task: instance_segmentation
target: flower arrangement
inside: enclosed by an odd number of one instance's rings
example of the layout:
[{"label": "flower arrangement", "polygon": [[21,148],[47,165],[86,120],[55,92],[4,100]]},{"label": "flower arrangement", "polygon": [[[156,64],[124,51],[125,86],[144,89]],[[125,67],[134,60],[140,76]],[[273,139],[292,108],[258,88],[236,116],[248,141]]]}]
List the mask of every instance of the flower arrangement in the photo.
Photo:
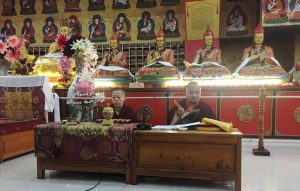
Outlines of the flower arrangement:
[{"label": "flower arrangement", "polygon": [[60,57],[59,64],[60,73],[61,77],[58,80],[58,86],[63,87],[68,87],[71,83],[73,79],[73,70],[71,62],[67,57],[62,57],[61,59]]},{"label": "flower arrangement", "polygon": [[[76,64],[76,70],[78,75],[78,81],[76,86],[77,94],[83,96],[91,96],[92,94],[90,89],[94,89],[93,82],[93,77],[95,72],[95,68],[97,64],[98,56],[96,49],[93,43],[92,43],[87,39],[82,38],[84,37],[78,36],[73,36],[69,38],[64,35],[58,35],[56,40],[58,48],[62,50],[64,57],[60,63],[60,67],[61,75],[60,82],[66,83],[70,80],[70,76],[68,76],[68,72],[70,72],[70,64],[66,64],[70,62],[71,57],[75,58]],[[77,63],[80,62],[78,58],[82,58],[82,63]]]},{"label": "flower arrangement", "polygon": [[20,39],[16,36],[14,35],[7,38],[3,35],[0,35],[0,58],[4,58],[8,63],[9,61],[9,66],[12,71],[13,76],[14,75],[27,75],[32,73],[33,71],[35,56],[33,55],[29,55],[27,50],[29,46],[30,42],[24,39]]}]

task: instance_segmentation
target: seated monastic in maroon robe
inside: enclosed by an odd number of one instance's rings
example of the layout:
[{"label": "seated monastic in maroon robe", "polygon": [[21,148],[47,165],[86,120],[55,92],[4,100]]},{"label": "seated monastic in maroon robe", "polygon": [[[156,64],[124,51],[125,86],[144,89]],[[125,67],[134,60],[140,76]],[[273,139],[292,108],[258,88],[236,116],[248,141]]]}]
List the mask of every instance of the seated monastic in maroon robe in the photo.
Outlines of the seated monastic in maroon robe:
[{"label": "seated monastic in maroon robe", "polygon": [[[216,118],[215,115],[212,110],[210,106],[204,102],[203,102],[200,100],[196,107],[192,108],[188,108],[186,102],[186,98],[179,103],[179,104],[183,109],[184,107],[185,112],[191,112],[193,110],[199,109],[200,111],[197,115],[197,121],[190,121],[189,123],[200,121],[201,123],[202,118],[209,118],[214,119]],[[175,106],[170,110],[169,115],[169,120],[171,121],[174,117],[178,108]]]}]

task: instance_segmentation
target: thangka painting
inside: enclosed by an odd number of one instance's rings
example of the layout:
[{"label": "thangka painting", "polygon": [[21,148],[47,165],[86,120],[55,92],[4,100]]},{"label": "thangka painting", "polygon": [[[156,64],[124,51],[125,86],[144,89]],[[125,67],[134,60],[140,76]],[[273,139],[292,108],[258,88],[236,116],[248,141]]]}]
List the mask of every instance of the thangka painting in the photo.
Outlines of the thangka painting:
[{"label": "thangka painting", "polygon": [[14,26],[13,25],[12,21],[10,19],[6,19],[4,22],[4,25],[1,29],[1,34],[2,34],[8,37],[9,36],[17,35],[16,34],[16,30]]},{"label": "thangka painting", "polygon": [[246,13],[240,5],[235,5],[230,12],[227,17],[227,19],[226,26],[227,24],[226,36],[241,36],[246,35],[248,34],[247,25],[248,21],[248,17]]},{"label": "thangka painting", "polygon": [[156,37],[154,30],[155,28],[155,22],[151,17],[151,13],[148,11],[144,11],[142,14],[142,18],[138,21],[137,26],[138,32],[137,39],[140,40],[148,40],[155,39]]},{"label": "thangka painting", "polygon": [[64,0],[65,6],[65,12],[77,12],[81,11],[79,4],[80,6],[80,0]]},{"label": "thangka painting", "polygon": [[171,9],[169,10],[167,10],[165,16],[166,14],[166,16],[163,22],[163,30],[166,38],[174,37],[178,37],[180,36],[179,29],[178,24],[179,26],[178,20],[175,15],[175,11]]},{"label": "thangka painting", "polygon": [[29,41],[31,43],[35,43],[36,41],[34,34],[35,36],[35,30],[32,23],[32,19],[30,18],[25,18],[23,22],[23,26],[21,31],[22,33],[22,37]]},{"label": "thangka painting", "polygon": [[106,27],[104,19],[99,15],[98,14],[93,16],[92,20],[89,25],[89,39],[93,42],[102,42],[107,40],[106,35]]},{"label": "thangka painting", "polygon": [[129,20],[125,14],[123,13],[119,13],[113,24],[113,32],[114,32],[119,36],[119,40],[124,40],[122,41],[131,40],[131,36],[130,34],[131,28],[131,24]]},{"label": "thangka painting", "polygon": [[76,15],[71,15],[69,18],[69,27],[71,28],[72,34],[72,35],[81,36],[82,32],[82,26]]},{"label": "thangka painting", "polygon": [[20,7],[21,9],[20,14],[23,15],[29,15],[34,14],[36,13],[35,6],[35,0],[20,0]]},{"label": "thangka painting", "polygon": [[290,0],[289,3],[289,11],[290,13],[289,22],[300,22],[300,1],[298,0]]},{"label": "thangka painting", "polygon": [[58,13],[57,4],[56,0],[43,0],[42,3],[43,7],[42,14],[45,14]]},{"label": "thangka painting", "polygon": [[161,0],[161,1],[160,5],[163,6],[172,6],[179,5],[180,4],[180,0]]},{"label": "thangka painting", "polygon": [[45,21],[45,25],[43,26],[42,31],[44,36],[43,37],[43,42],[45,43],[49,43],[54,42],[56,37],[58,33],[58,29],[54,22],[54,18],[52,17],[47,17]]},{"label": "thangka painting", "polygon": [[288,0],[263,0],[262,2],[262,6],[264,17],[264,21],[262,22],[269,24],[276,24],[288,22],[288,14],[287,14],[289,3],[288,5]]},{"label": "thangka painting", "polygon": [[136,7],[139,8],[149,8],[156,7],[157,5],[157,4],[156,0],[137,0],[137,2]]},{"label": "thangka painting", "polygon": [[3,7],[2,12],[2,16],[13,16],[17,14],[16,12],[15,5],[15,0],[3,0],[3,4],[2,2]]},{"label": "thangka painting", "polygon": [[112,8],[115,9],[126,9],[130,8],[130,5],[129,0],[113,0],[113,3]]},{"label": "thangka painting", "polygon": [[94,11],[101,10],[105,10],[105,7],[104,0],[89,0],[88,12],[89,11]]}]

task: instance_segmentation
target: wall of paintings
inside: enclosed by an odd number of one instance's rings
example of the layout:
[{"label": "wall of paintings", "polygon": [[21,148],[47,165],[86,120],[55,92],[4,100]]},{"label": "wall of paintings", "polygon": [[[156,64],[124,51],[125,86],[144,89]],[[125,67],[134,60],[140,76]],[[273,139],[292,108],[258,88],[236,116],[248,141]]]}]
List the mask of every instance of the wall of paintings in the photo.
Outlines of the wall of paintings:
[{"label": "wall of paintings", "polygon": [[298,0],[262,0],[262,15],[263,25],[266,26],[275,26],[294,25],[299,25],[300,23],[300,1]]},{"label": "wall of paintings", "polygon": [[59,30],[60,26],[64,24],[63,18],[69,18],[69,24],[72,28],[73,33],[77,34],[81,34],[86,37],[95,42],[106,42],[114,31],[118,33],[122,41],[137,42],[153,41],[158,30],[161,26],[163,28],[167,37],[167,41],[183,41],[185,38],[185,15],[183,3],[179,0],[85,0],[43,0],[39,1],[33,0],[2,0],[0,9],[2,16],[0,20],[1,33],[8,35],[18,34],[18,36],[22,35],[37,46],[53,42]]},{"label": "wall of paintings", "polygon": [[221,4],[220,27],[220,38],[228,38],[245,37],[252,36],[253,34],[253,29],[256,27],[257,23],[257,17],[258,13],[257,9],[258,5],[256,0],[223,0],[222,2],[221,0]]}]

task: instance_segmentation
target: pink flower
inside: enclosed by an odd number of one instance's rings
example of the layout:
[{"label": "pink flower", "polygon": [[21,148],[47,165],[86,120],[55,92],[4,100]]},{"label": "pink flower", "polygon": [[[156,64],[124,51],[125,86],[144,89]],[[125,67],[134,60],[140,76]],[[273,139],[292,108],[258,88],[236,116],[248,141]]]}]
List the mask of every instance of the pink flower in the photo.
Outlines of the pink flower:
[{"label": "pink flower", "polygon": [[6,43],[4,43],[1,39],[0,41],[0,53],[3,54],[7,51],[7,47]]},{"label": "pink flower", "polygon": [[7,50],[5,57],[5,58],[8,62],[12,62],[20,58],[21,54],[22,53],[18,50],[12,51],[14,50]]},{"label": "pink flower", "polygon": [[16,47],[20,47],[21,43],[21,42],[17,36],[13,35],[14,36],[10,36],[8,39],[8,46],[12,47],[12,48]]},{"label": "pink flower", "polygon": [[76,89],[78,93],[87,95],[91,95],[95,92],[93,92],[94,88],[94,84],[91,82],[78,82],[76,85]]}]

